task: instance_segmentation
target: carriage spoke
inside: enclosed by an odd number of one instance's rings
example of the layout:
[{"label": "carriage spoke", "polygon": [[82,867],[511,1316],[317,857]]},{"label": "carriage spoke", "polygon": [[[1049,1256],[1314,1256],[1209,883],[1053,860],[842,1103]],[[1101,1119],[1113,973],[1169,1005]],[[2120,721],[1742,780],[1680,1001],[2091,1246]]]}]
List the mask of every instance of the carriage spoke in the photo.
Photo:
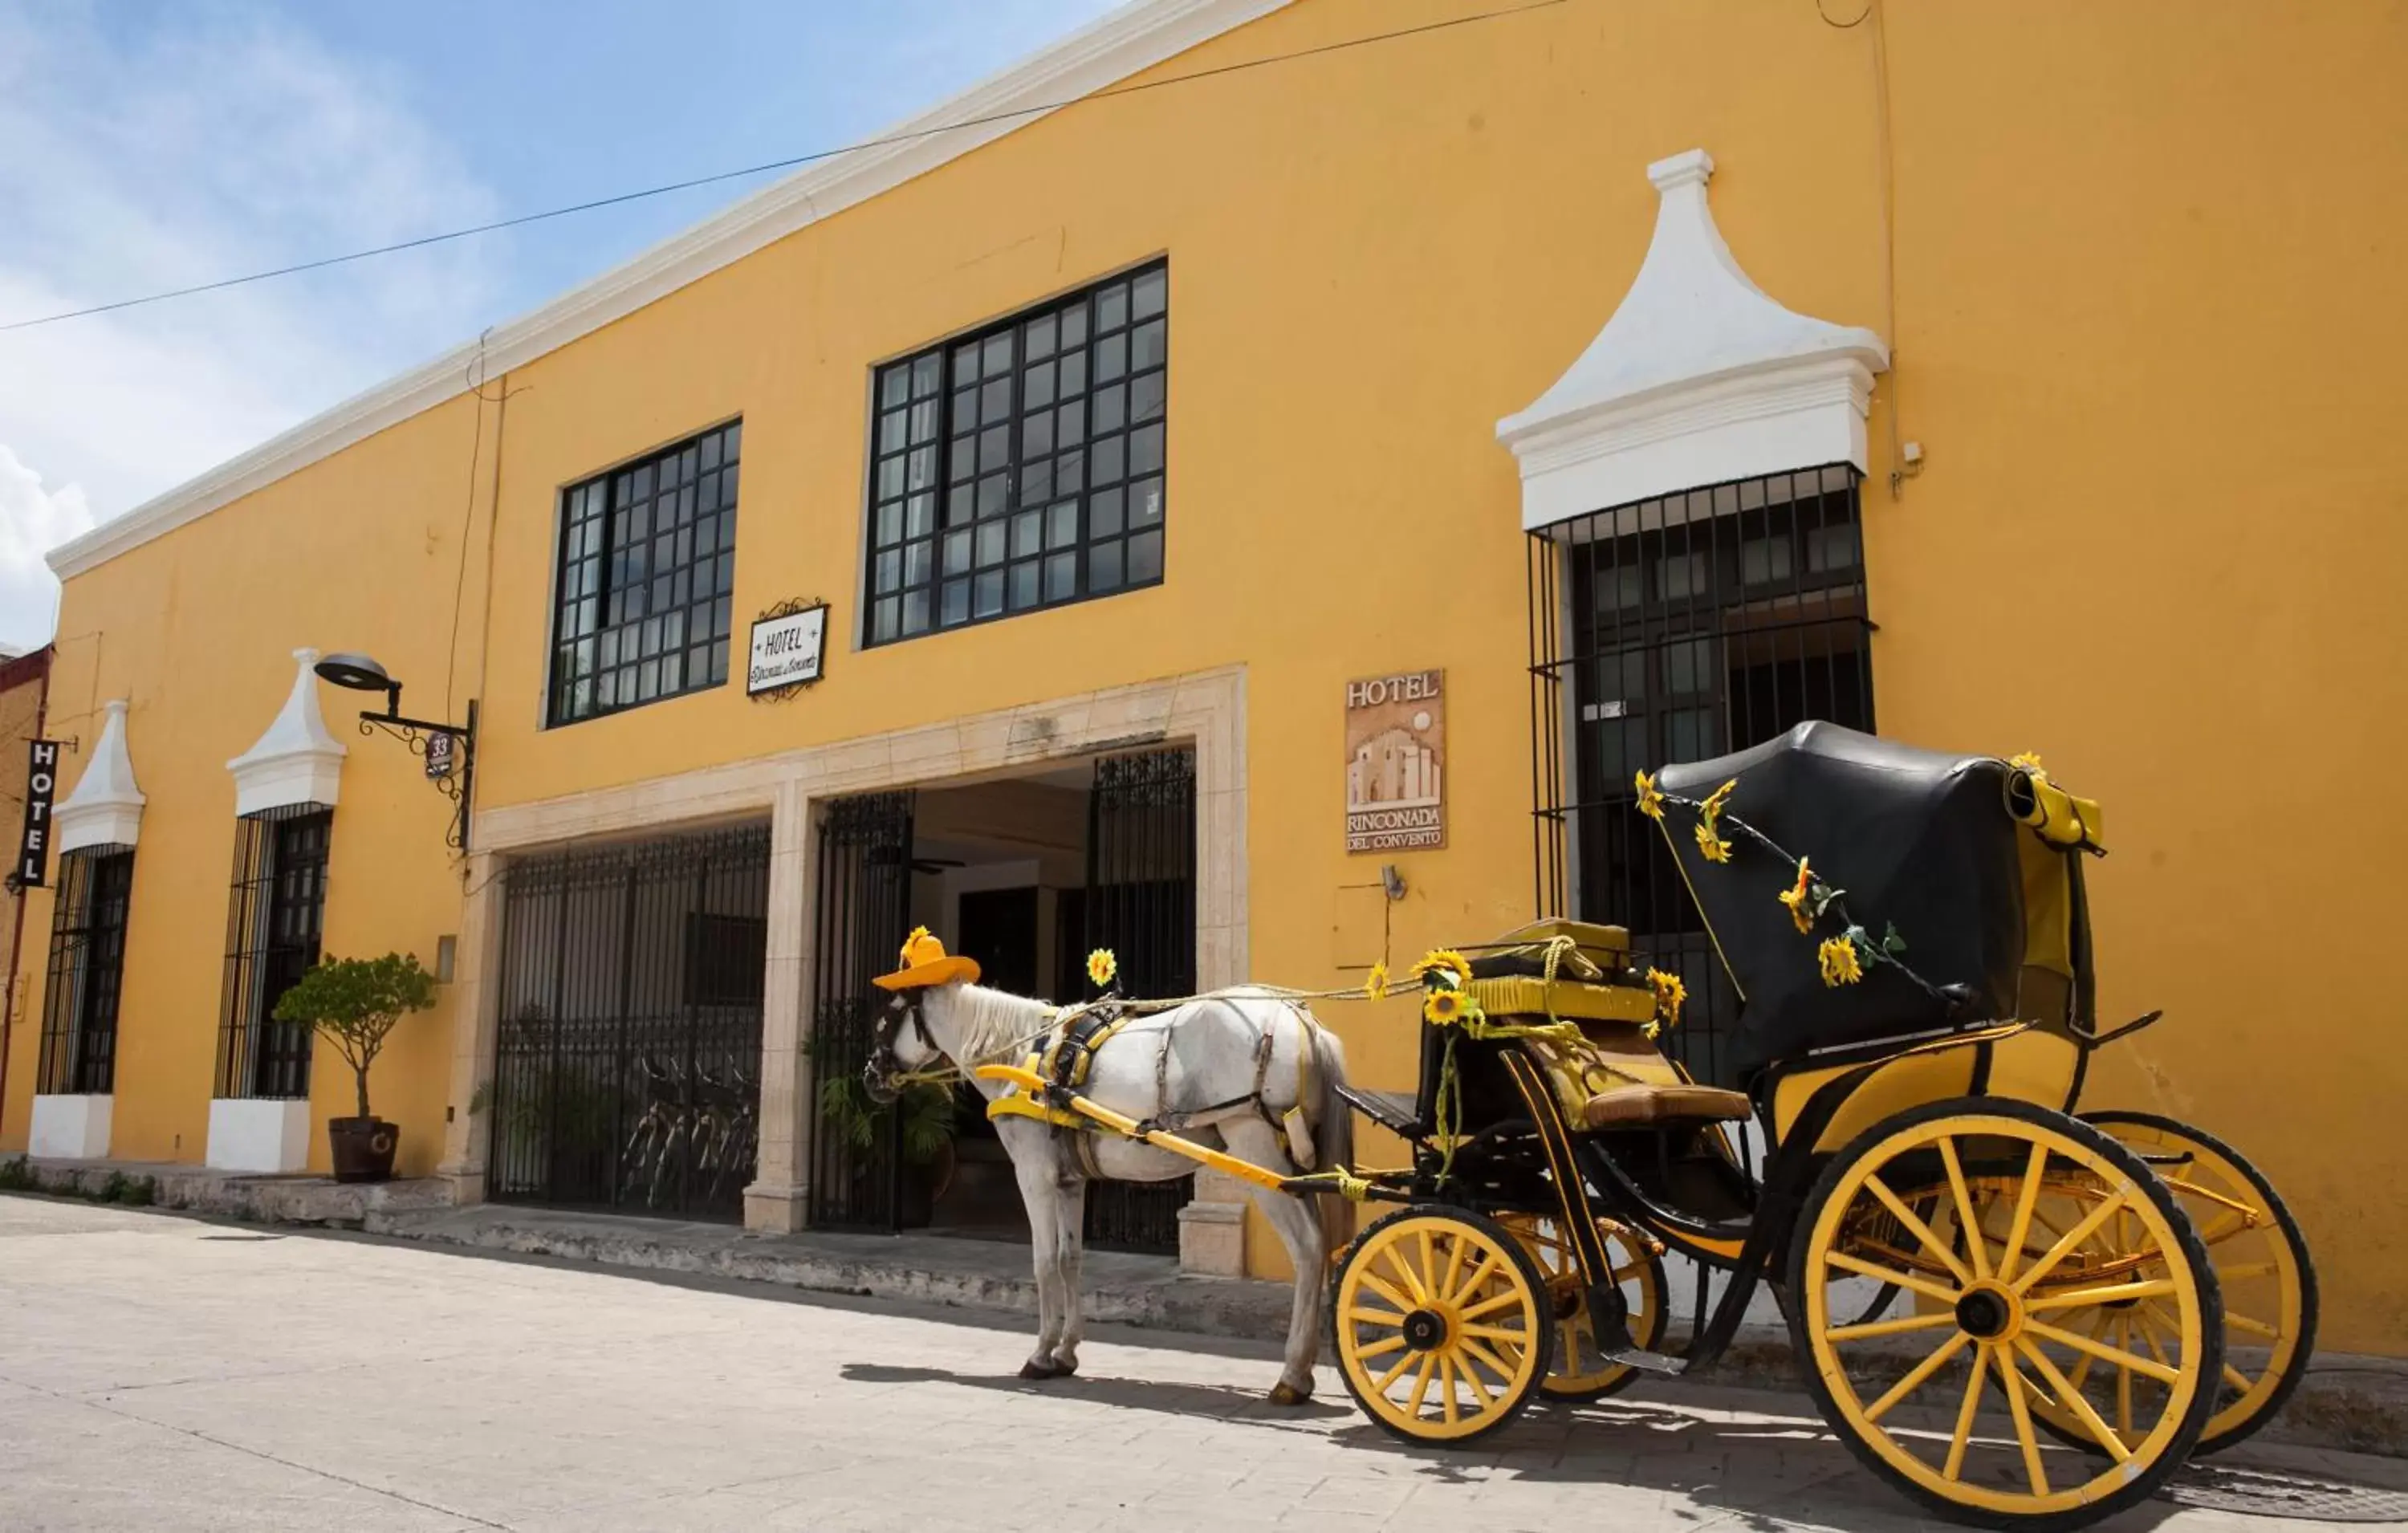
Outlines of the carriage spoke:
[{"label": "carriage spoke", "polygon": [[2180,1329],[2177,1324],[2153,1302],[2144,1301],[2142,1308],[2141,1333],[2145,1343],[2157,1361],[2171,1365],[2167,1355],[2158,1341],[2157,1327],[2162,1325],[2167,1335],[2179,1340]]},{"label": "carriage spoke", "polygon": [[2228,1283],[2277,1275],[2279,1268],[2277,1262],[2270,1261],[2214,1267],[2220,1282]]},{"label": "carriage spoke", "polygon": [[2269,1340],[2280,1340],[2283,1333],[2275,1326],[2228,1309],[2223,1315],[2227,1325]]},{"label": "carriage spoke", "polygon": [[2171,1278],[2137,1281],[2100,1287],[2059,1291],[2028,1300],[2026,1307],[2030,1312],[2082,1307],[2095,1307],[2172,1295],[2176,1292],[2176,1285]]},{"label": "carriage spoke", "polygon": [[1905,1375],[1883,1396],[1866,1410],[1866,1420],[1876,1423],[1892,1409],[1914,1392],[1973,1339],[1967,1333],[1960,1330],[1955,1332],[1922,1362]]},{"label": "carriage spoke", "polygon": [[2024,1323],[2029,1332],[2081,1353],[2086,1353],[2130,1371],[2137,1371],[2170,1385],[2177,1384],[2181,1376],[2175,1368],[2118,1347],[2029,1318]]},{"label": "carriage spoke", "polygon": [[[1454,1284],[1460,1269],[1468,1243],[1459,1238],[1449,1240],[1443,1274],[1433,1285],[1433,1293],[1443,1296],[1447,1302],[1455,1302],[1459,1293]],[[1484,1258],[1480,1270],[1486,1270],[1491,1258]],[[1476,1274],[1474,1282],[1460,1292],[1468,1292],[1476,1285],[1478,1279]]]},{"label": "carriage spoke", "polygon": [[2220,1243],[2248,1228],[2248,1222],[2241,1213],[2228,1213],[2214,1225],[2200,1231],[2199,1237],[2202,1245],[2213,1245]]},{"label": "carriage spoke", "polygon": [[2226,1363],[2222,1369],[2223,1378],[2228,1384],[2245,1395],[2256,1387],[2256,1383],[2231,1364]]},{"label": "carriage spoke", "polygon": [[1395,1306],[1399,1316],[1417,1309],[1419,1305],[1369,1269],[1369,1262],[1360,1264],[1360,1278],[1364,1286],[1370,1289],[1374,1294]]},{"label": "carriage spoke", "polygon": [[1489,1340],[1509,1343],[1516,1347],[1526,1346],[1531,1338],[1526,1330],[1512,1329],[1493,1325],[1464,1324],[1459,1326],[1459,1334]]},{"label": "carriage spoke", "polygon": [[1969,1285],[1974,1281],[1973,1275],[1944,1242],[1876,1175],[1868,1173],[1863,1183],[1922,1245],[1945,1267],[1960,1284]]},{"label": "carriage spoke", "polygon": [[[2116,1391],[2116,1406],[2119,1430],[2128,1434],[2132,1431],[2133,1407],[2132,1368],[2119,1366]],[[2119,1322],[2118,1332],[2120,1341],[2128,1349],[2132,1323],[2128,1318]]]},{"label": "carriage spoke", "polygon": [[1459,1311],[1458,1319],[1468,1321],[1493,1313],[1502,1309],[1519,1304],[1523,1297],[1517,1292],[1510,1289],[1506,1292],[1493,1297]]},{"label": "carriage spoke", "polygon": [[1409,1416],[1418,1417],[1422,1410],[1439,1358],[1436,1353],[1425,1353],[1422,1356],[1406,1411]]},{"label": "carriage spoke", "polygon": [[1343,1318],[1347,1323],[1392,1327],[1400,1326],[1407,1311],[1396,1311],[1369,1310],[1355,1306],[1345,1311]]},{"label": "carriage spoke", "polygon": [[1472,1386],[1484,1411],[1493,1408],[1495,1396],[1479,1377],[1473,1364],[1477,1362],[1493,1371],[1501,1386],[1511,1388],[1516,1370],[1507,1365],[1492,1352],[1475,1342],[1467,1340],[1458,1343],[1466,1357],[1457,1366],[1458,1371]]},{"label": "carriage spoke", "polygon": [[1931,1280],[1864,1260],[1843,1252],[1832,1250],[1825,1252],[1825,1261],[1829,1266],[1913,1291],[1952,1305],[1962,1296],[1959,1291]]},{"label": "carriage spoke", "polygon": [[[2131,1455],[2122,1438],[2110,1429],[2081,1392],[2070,1383],[2038,1345],[2024,1338],[2018,1338],[2015,1343],[2056,1393],[2060,1403],[2072,1412],[2085,1427],[2118,1464],[2128,1461]],[[2124,1431],[2131,1430],[2128,1423]]]},{"label": "carriage spoke", "polygon": [[1988,1260],[1975,1211],[1953,1138],[1943,1137],[1938,1140],[1938,1147],[1951,1184],[1958,1224],[1964,1234],[1975,1278],[1987,1278],[1990,1274]]},{"label": "carriage spoke", "polygon": [[1834,1342],[1867,1340],[1956,1324],[1953,1311],[1939,1311],[1880,1321],[1833,1327],[1825,1333],[1828,1340]]},{"label": "carriage spoke", "polygon": [[2032,1146],[2008,1233],[2002,1245],[1997,1276],[2002,1282],[2012,1280],[2033,1220],[2040,1188],[2049,1152],[2045,1143],[2035,1142]]},{"label": "carriage spoke", "polygon": [[1943,1477],[1954,1482],[1959,1478],[1977,1413],[1990,1357],[1990,1348],[1986,1343],[1978,1346],[1955,1427],[1943,1469]]},{"label": "carriage spoke", "polygon": [[1432,1231],[1426,1225],[1417,1231],[1417,1240],[1420,1255],[1420,1282],[1415,1291],[1425,1303],[1434,1299],[1443,1292],[1437,1277],[1437,1262],[1432,1241]]},{"label": "carriage spoke", "polygon": [[1359,1358],[1367,1359],[1382,1355],[1406,1346],[1406,1339],[1400,1334],[1380,1341],[1355,1348],[1355,1355]]},{"label": "carriage spoke", "polygon": [[2112,1217],[2123,1208],[2127,1195],[2124,1191],[2116,1191],[2050,1248],[2037,1263],[2012,1280],[2012,1286],[2018,1296],[2024,1294],[2051,1271]]},{"label": "carriage spoke", "polygon": [[1373,1393],[1384,1396],[1386,1391],[1419,1356],[1426,1368],[1427,1354],[1418,1354],[1409,1352],[1381,1376],[1374,1387]]},{"label": "carriage spoke", "polygon": [[1455,1383],[1456,1368],[1452,1359],[1441,1353],[1439,1356],[1439,1370],[1440,1384],[1440,1397],[1443,1418],[1448,1425],[1457,1424],[1459,1417],[1459,1404]]},{"label": "carriage spoke", "polygon": [[1398,1246],[1391,1245],[1384,1253],[1391,1269],[1400,1277],[1412,1300],[1412,1307],[1418,1308],[1428,1302],[1430,1296],[1419,1274]]},{"label": "carriage spoke", "polygon": [[1998,1350],[1998,1364],[2008,1397],[2013,1423],[2019,1440],[2027,1473],[2034,1495],[2044,1497],[2050,1494],[2050,1484],[2042,1462],[2025,1392],[2029,1387],[2014,1365],[2011,1350],[2002,1345]]},{"label": "carriage spoke", "polygon": [[1491,1277],[1502,1269],[1502,1258],[1494,1254],[1484,1256],[1469,1280],[1459,1287],[1447,1287],[1440,1290],[1442,1303],[1459,1306],[1480,1290],[1483,1284]]}]

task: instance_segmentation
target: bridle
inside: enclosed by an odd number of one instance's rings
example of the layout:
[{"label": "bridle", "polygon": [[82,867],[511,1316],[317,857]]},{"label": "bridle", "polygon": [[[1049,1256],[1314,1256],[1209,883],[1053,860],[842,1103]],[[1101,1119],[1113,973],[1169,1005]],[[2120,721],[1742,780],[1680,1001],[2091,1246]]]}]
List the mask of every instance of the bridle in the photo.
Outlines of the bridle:
[{"label": "bridle", "polygon": [[921,993],[916,989],[897,994],[874,1032],[871,1052],[863,1070],[863,1087],[873,1103],[883,1107],[899,1098],[905,1073],[896,1049],[906,1026],[916,1031],[922,1046],[931,1053],[942,1054],[928,1030],[923,1012]]}]

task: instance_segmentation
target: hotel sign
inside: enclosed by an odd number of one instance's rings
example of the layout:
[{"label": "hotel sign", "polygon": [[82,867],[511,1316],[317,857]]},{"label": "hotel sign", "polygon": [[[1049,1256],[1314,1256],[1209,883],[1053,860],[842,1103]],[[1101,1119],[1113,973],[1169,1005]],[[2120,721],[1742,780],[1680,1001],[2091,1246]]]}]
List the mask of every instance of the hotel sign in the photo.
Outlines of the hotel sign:
[{"label": "hotel sign", "polygon": [[36,739],[30,742],[30,756],[21,848],[15,870],[16,881],[21,887],[45,887],[48,852],[52,833],[51,813],[60,746],[58,741]]},{"label": "hotel sign", "polygon": [[786,609],[774,609],[752,624],[747,695],[757,697],[767,693],[792,696],[792,691],[820,680],[824,651],[827,605],[820,603],[807,606],[781,604]]},{"label": "hotel sign", "polygon": [[1440,848],[1445,844],[1444,798],[1445,752],[1443,672],[1435,668],[1349,681],[1346,688],[1346,851],[1351,853]]}]

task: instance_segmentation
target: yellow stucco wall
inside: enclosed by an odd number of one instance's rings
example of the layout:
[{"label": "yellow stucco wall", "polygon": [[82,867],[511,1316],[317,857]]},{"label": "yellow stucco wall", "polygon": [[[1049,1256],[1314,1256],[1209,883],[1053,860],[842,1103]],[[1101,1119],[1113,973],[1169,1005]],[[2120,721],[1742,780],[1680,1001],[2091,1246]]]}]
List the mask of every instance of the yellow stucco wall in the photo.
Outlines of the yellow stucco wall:
[{"label": "yellow stucco wall", "polygon": [[[120,1154],[198,1157],[217,1011],[234,791],[222,765],[264,729],[290,683],[293,645],[371,649],[410,681],[414,707],[438,702],[464,532],[468,547],[457,674],[485,703],[481,801],[511,804],[1081,690],[1240,662],[1247,666],[1253,968],[1267,980],[1330,981],[1342,889],[1377,874],[1340,852],[1342,681],[1406,666],[1447,668],[1452,760],[1449,848],[1398,857],[1412,892],[1395,914],[1398,954],[1522,920],[1530,900],[1524,574],[1514,465],[1491,434],[1585,346],[1635,274],[1656,211],[1646,162],[1697,145],[1715,155],[1714,213],[1749,275],[1792,308],[1890,335],[1899,366],[1880,382],[1865,506],[1882,727],[1933,746],[2042,752],[2061,778],[2113,806],[2116,853],[2093,873],[2108,1016],[2167,1007],[2169,1022],[2109,1056],[2090,1100],[2171,1110],[2247,1147],[2292,1198],[2321,1257],[2331,1347],[2408,1354],[2392,1100],[2407,1083],[2391,998],[2368,959],[2389,941],[2386,878],[2408,859],[2408,820],[2374,789],[2402,734],[2395,561],[2408,451],[2388,420],[2408,308],[2393,277],[2408,214],[2386,189],[2408,168],[2408,23],[2372,8],[2196,5],[1896,7],[1888,25],[1897,315],[1886,314],[1871,31],[1828,27],[1806,0],[1694,5],[1577,5],[1080,106],[817,225],[510,375],[486,630],[484,502],[465,520],[472,405],[455,400],[68,583],[61,655],[57,696],[124,695],[147,810],[135,896],[117,1115]],[[1160,589],[869,652],[853,651],[868,365],[1162,251],[1172,275],[1168,582]],[[793,706],[755,708],[731,687],[552,732],[539,729],[556,490],[614,462],[738,414],[746,423],[736,616],[798,595],[836,601],[826,681]],[[437,852],[444,807],[391,741],[354,740],[333,838],[328,949],[431,948],[458,924],[459,877]],[[1181,73],[1465,13],[1456,0],[1309,0],[1157,70]],[[379,1071],[380,1108],[405,1123],[405,1168],[431,1166],[440,1131],[447,1012],[408,1027]],[[1399,1084],[1411,1067],[1402,1010],[1374,1021],[1340,1012],[1358,1077]],[[1929,465],[1897,501],[1885,493],[1892,406]],[[29,1053],[12,1066],[3,1142],[22,1142]],[[321,1058],[320,1112],[340,1108],[345,1082]]]}]

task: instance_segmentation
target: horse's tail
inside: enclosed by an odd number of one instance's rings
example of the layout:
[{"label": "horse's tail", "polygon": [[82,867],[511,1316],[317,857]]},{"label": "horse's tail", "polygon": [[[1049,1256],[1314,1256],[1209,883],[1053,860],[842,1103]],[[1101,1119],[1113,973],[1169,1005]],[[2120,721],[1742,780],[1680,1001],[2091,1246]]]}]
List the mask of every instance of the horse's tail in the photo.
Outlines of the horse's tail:
[{"label": "horse's tail", "polygon": [[[1352,1106],[1338,1093],[1346,1077],[1342,1046],[1335,1034],[1316,1022],[1306,1028],[1312,1051],[1318,1098],[1312,1105],[1317,1169],[1324,1172],[1351,1168],[1354,1161],[1354,1118]],[[1327,1251],[1333,1258],[1353,1238],[1354,1231],[1354,1205],[1343,1196],[1323,1195],[1316,1199]]]}]

